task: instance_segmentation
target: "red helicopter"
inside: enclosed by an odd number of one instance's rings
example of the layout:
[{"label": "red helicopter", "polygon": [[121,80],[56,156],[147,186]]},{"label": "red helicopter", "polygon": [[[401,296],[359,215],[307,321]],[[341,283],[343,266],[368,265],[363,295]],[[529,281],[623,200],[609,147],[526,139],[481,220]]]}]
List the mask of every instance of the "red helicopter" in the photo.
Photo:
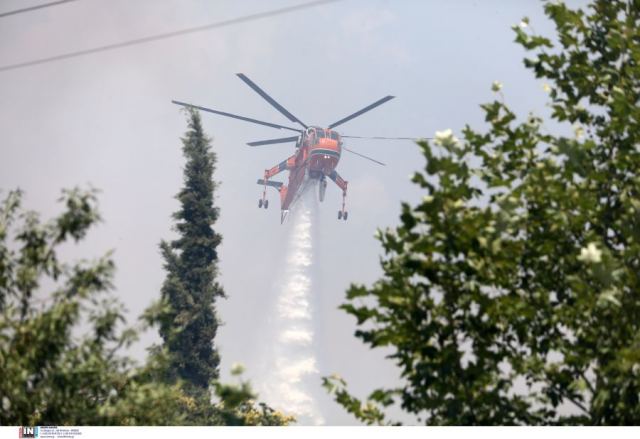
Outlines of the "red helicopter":
[{"label": "red helicopter", "polygon": [[[281,223],[283,222],[290,208],[303,191],[307,182],[315,180],[319,182],[319,200],[323,202],[327,183],[327,176],[342,190],[342,206],[338,213],[338,219],[347,220],[346,199],[348,182],[341,177],[335,169],[344,150],[384,166],[385,164],[347,148],[343,145],[342,138],[401,139],[413,140],[412,138],[400,137],[395,138],[351,136],[341,135],[333,129],[391,100],[395,96],[387,96],[331,124],[326,128],[307,125],[293,115],[245,75],[238,72],[238,77],[292,122],[298,123],[303,129],[290,127],[263,121],[174,100],[171,103],[183,106],[266,126],[293,131],[299,133],[295,136],[251,142],[247,144],[252,147],[282,143],[295,142],[296,151],[291,156],[270,169],[265,170],[264,176],[256,182],[263,186],[263,192],[257,207],[267,209],[269,204],[266,194],[267,185],[279,191],[281,202]],[[271,180],[271,178],[283,171],[289,171],[289,184]]]}]

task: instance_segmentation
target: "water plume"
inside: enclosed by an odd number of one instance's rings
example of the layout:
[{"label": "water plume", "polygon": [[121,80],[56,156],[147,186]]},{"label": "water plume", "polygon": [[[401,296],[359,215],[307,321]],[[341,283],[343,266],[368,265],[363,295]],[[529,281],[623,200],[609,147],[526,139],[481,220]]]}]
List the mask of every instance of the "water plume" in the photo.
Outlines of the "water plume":
[{"label": "water plume", "polygon": [[314,345],[314,338],[311,295],[312,283],[311,268],[313,256],[313,224],[314,190],[306,190],[295,205],[288,219],[289,224],[283,226],[290,228],[284,265],[274,289],[276,299],[273,326],[274,339],[266,359],[268,367],[267,378],[260,395],[261,399],[268,402],[271,406],[296,417],[299,425],[317,425],[325,423],[312,394],[320,384]]}]

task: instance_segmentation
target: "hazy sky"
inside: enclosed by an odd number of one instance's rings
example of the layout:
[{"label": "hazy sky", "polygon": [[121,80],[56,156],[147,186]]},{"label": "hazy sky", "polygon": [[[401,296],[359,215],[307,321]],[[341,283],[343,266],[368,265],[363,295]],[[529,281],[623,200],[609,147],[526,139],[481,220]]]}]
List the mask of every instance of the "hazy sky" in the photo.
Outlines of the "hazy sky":
[{"label": "hazy sky", "polygon": [[[553,29],[542,13],[542,2],[531,0],[384,1],[347,0],[284,15],[113,51],[0,73],[0,190],[20,187],[26,191],[26,205],[50,217],[61,209],[55,202],[62,188],[91,185],[101,190],[100,207],[104,220],[81,245],[66,248],[68,258],[96,257],[113,248],[117,265],[116,294],[127,304],[132,320],[157,297],[164,277],[158,242],[173,237],[170,215],[178,206],[174,197],[182,183],[181,135],[185,132],[185,116],[169,101],[176,99],[286,125],[288,121],[234,75],[242,71],[306,124],[327,125],[386,95],[398,98],[340,127],[344,135],[431,136],[435,130],[451,128],[458,133],[466,123],[481,128],[483,119],[479,104],[494,99],[489,87],[495,79],[504,83],[505,100],[523,118],[531,111],[544,115],[546,98],[540,83],[522,66],[523,51],[514,42],[511,27],[526,15],[537,32],[549,35]],[[387,163],[384,168],[349,154],[343,155],[337,171],[349,182],[348,222],[336,220],[342,196],[331,182],[315,223],[316,237],[314,312],[320,374],[340,373],[359,397],[398,378],[396,368],[378,351],[370,351],[352,336],[355,321],[337,309],[350,282],[371,283],[379,277],[380,244],[373,238],[376,228],[397,225],[400,201],[417,202],[422,193],[409,182],[409,175],[424,165],[424,160],[413,143],[352,140],[346,145]],[[269,349],[263,336],[273,304],[274,282],[281,270],[289,224],[280,225],[277,193],[271,189],[269,210],[256,208],[261,189],[255,182],[263,172],[292,153],[292,143],[251,148],[245,142],[285,136],[285,132],[204,113],[204,128],[213,139],[218,161],[215,179],[220,182],[216,202],[222,214],[215,228],[223,235],[220,268],[221,280],[229,299],[218,304],[219,314],[225,324],[218,337],[225,377],[232,362],[245,363],[249,379],[259,367],[259,353]],[[304,2],[300,1],[126,0],[80,0],[69,4],[0,19],[0,66],[220,21]],[[320,405],[328,424],[354,423],[351,418],[319,390]],[[0,13],[43,2],[25,0],[0,0]],[[141,357],[144,347],[158,338],[148,333],[135,353]]]}]

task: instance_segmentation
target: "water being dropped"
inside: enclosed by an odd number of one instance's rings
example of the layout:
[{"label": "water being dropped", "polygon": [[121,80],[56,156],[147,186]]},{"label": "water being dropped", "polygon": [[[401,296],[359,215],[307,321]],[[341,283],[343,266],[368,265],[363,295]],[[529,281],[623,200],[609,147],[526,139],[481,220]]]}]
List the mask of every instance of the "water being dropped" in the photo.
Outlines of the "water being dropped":
[{"label": "water being dropped", "polygon": [[284,265],[273,290],[275,301],[275,314],[272,319],[274,339],[266,359],[268,373],[260,394],[260,398],[274,408],[295,416],[299,425],[316,425],[323,424],[324,420],[313,397],[313,390],[320,385],[320,381],[315,352],[311,297],[312,289],[311,269],[313,254],[313,217],[312,213],[314,190],[306,190],[297,203],[285,226],[290,228]]}]

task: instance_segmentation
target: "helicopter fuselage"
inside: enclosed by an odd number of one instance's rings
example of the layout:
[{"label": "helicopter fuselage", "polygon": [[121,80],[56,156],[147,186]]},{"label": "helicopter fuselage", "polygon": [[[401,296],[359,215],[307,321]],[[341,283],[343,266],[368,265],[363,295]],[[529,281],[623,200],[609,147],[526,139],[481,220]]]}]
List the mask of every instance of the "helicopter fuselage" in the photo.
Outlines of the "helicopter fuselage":
[{"label": "helicopter fuselage", "polygon": [[[281,198],[281,209],[287,211],[299,196],[304,187],[305,179],[319,180],[323,190],[326,186],[325,177],[335,179],[337,174],[335,169],[340,159],[342,148],[342,140],[336,131],[319,127],[310,127],[302,132],[296,144],[296,152],[286,160],[270,169],[265,171],[265,179],[260,181],[266,182],[272,177],[285,170],[289,171],[288,185],[278,187]],[[346,190],[346,181],[342,189]]]}]

